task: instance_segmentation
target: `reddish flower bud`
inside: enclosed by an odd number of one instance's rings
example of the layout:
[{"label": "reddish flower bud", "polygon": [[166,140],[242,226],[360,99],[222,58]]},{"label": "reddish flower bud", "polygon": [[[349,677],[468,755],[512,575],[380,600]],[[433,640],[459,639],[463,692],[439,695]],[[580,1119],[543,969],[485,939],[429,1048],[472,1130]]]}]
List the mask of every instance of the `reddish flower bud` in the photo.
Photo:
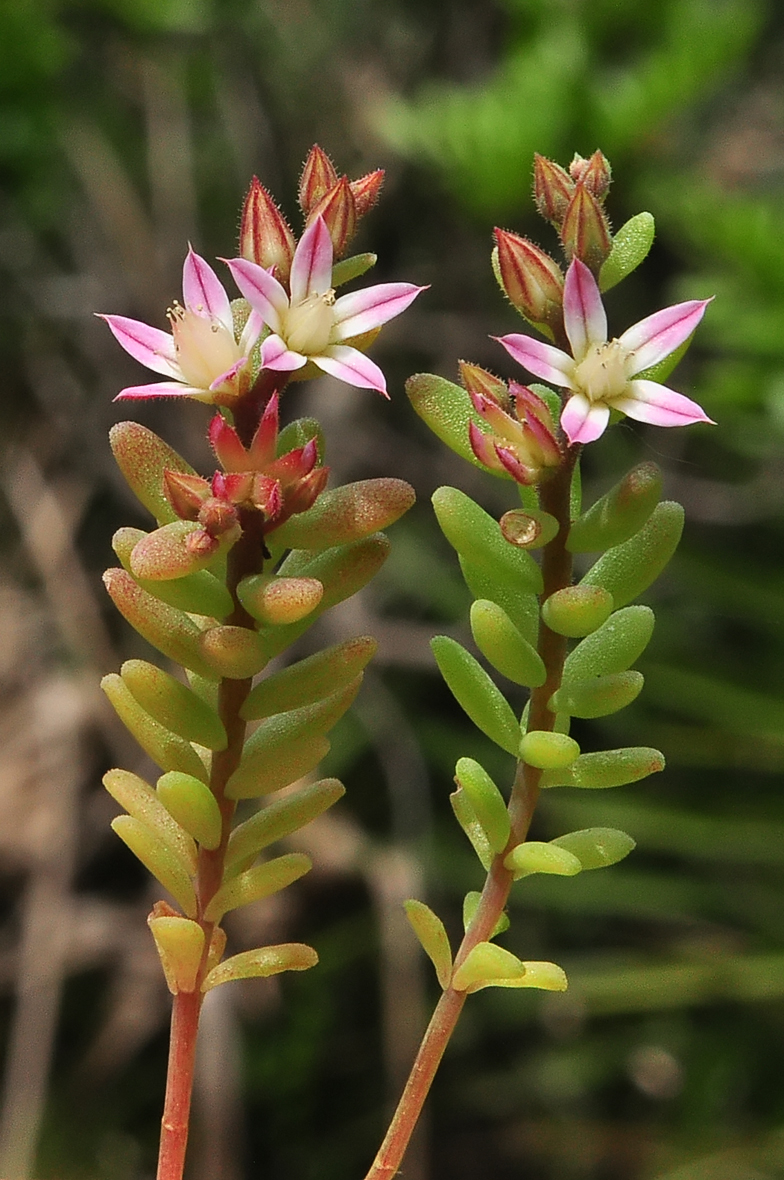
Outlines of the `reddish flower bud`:
[{"label": "reddish flower bud", "polygon": [[185,543],[187,549],[192,556],[203,560],[212,556],[220,548],[220,543],[218,539],[203,529],[198,529],[188,536]]},{"label": "reddish flower bud", "polygon": [[365,216],[377,203],[384,180],[385,174],[383,169],[378,169],[350,182],[350,188],[354,199],[357,218]]},{"label": "reddish flower bud", "polygon": [[285,517],[306,511],[312,507],[318,497],[324,489],[328,480],[329,472],[329,467],[321,467],[314,470],[286,492],[285,501]]},{"label": "reddish flower bud", "polygon": [[556,163],[536,153],[534,159],[534,199],[540,214],[560,229],[561,225],[574,190],[574,183],[567,172]]},{"label": "reddish flower bud", "polygon": [[561,239],[569,261],[576,257],[586,264],[593,274],[598,277],[601,266],[611,251],[612,243],[608,222],[600,203],[582,183],[576,186],[560,230]]},{"label": "reddish flower bud", "polygon": [[608,160],[598,148],[587,160],[576,154],[570,166],[570,173],[573,179],[582,183],[597,200],[602,201],[606,195],[611,183],[611,167]]},{"label": "reddish flower bud", "polygon": [[304,165],[299,184],[299,203],[305,216],[309,217],[314,207],[338,181],[338,175],[331,161],[327,155],[318,145],[313,145]]},{"label": "reddish flower bud", "polygon": [[178,517],[183,520],[196,520],[204,502],[210,495],[210,486],[207,481],[198,476],[166,469],[163,474],[163,489],[165,495]]},{"label": "reddish flower bud", "polygon": [[250,497],[254,506],[264,514],[267,520],[276,519],[280,514],[283,507],[283,495],[281,485],[278,480],[257,474],[254,478]]},{"label": "reddish flower bud", "polygon": [[316,464],[318,456],[317,444],[315,439],[311,439],[304,447],[295,449],[280,457],[267,467],[266,474],[280,480],[285,490],[311,472]]},{"label": "reddish flower bud", "polygon": [[272,395],[266,406],[248,452],[248,464],[250,470],[262,470],[275,459],[277,441],[279,425],[279,396],[277,392]]},{"label": "reddish flower bud", "polygon": [[254,175],[243,206],[241,218],[239,250],[240,256],[267,269],[274,265],[276,278],[285,283],[288,278],[296,243],[293,234],[281,212],[271,196]]},{"label": "reddish flower bud", "polygon": [[560,323],[562,316],[564,276],[557,264],[542,250],[526,239],[497,227],[494,232],[497,244],[499,268],[504,289],[511,303],[533,324],[547,324],[554,327]]},{"label": "reddish flower bud", "polygon": [[335,256],[339,258],[343,255],[348,244],[355,234],[357,226],[357,215],[354,197],[347,177],[343,176],[311,209],[308,215],[308,224],[312,223],[319,215],[323,218],[332,240]]},{"label": "reddish flower bud", "polygon": [[509,386],[510,395],[514,400],[518,418],[522,421],[535,418],[554,434],[555,429],[551,412],[546,402],[530,388],[514,381],[510,381]]},{"label": "reddish flower bud", "polygon": [[239,505],[249,501],[253,483],[253,474],[249,472],[243,472],[226,474],[217,471],[213,477],[212,486],[214,496],[218,499],[234,505]]},{"label": "reddish flower bud", "polygon": [[249,468],[248,455],[233,427],[229,425],[221,414],[216,414],[211,421],[208,431],[208,438],[211,446],[218,460],[227,472],[245,471]]},{"label": "reddish flower bud", "polygon": [[505,382],[488,371],[472,363],[465,362],[461,360],[459,364],[460,379],[465,389],[472,395],[477,394],[494,401],[504,409],[509,409],[509,392]]},{"label": "reddish flower bud", "polygon": [[238,516],[235,507],[226,500],[211,496],[202,505],[198,518],[199,523],[210,537],[217,538],[233,529],[238,524]]}]

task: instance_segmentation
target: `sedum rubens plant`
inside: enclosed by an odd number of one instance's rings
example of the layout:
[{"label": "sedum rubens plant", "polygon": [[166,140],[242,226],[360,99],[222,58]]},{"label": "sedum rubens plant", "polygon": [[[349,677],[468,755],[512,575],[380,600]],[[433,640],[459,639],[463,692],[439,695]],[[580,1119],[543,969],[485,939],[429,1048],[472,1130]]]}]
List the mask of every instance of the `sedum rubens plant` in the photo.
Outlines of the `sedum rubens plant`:
[{"label": "sedum rubens plant", "polygon": [[[411,507],[414,490],[398,479],[372,479],[328,490],[319,423],[304,418],[279,429],[280,399],[287,382],[327,374],[386,395],[384,374],[364,352],[384,323],[404,310],[422,289],[406,283],[380,284],[336,297],[335,288],[367,271],[376,261],[372,254],[342,258],[361,218],[375,204],[384,174],[376,171],[354,181],[338,176],[327,156],[316,146],[307,159],[299,190],[306,225],[298,241],[266,189],[254,178],[241,215],[240,257],[227,263],[244,297],[231,300],[212,267],[190,249],[183,270],[183,300],[168,311],[171,333],[118,315],[103,317],[124,349],[166,381],[123,389],[120,399],[185,396],[217,407],[208,431],[218,470],[205,479],[159,437],[135,421],[122,422],[111,431],[113,453],[130,487],[157,522],[151,532],[122,527],[112,540],[120,565],[105,574],[106,589],[127,621],[165,657],[185,670],[181,679],[145,660],[131,659],[101,684],[121,719],[162,773],[154,785],[127,770],[109,770],[104,785],[124,811],[111,826],[170,895],[155,905],[148,921],[173,1000],[170,1051],[158,1168],[158,1180],[180,1180],[184,1166],[199,1014],[206,991],[236,979],[310,968],[318,959],[313,948],[295,943],[254,949],[225,958],[224,914],[284,888],[310,870],[309,857],[298,853],[265,856],[266,850],[332,806],[345,790],[336,779],[317,780],[275,795],[312,772],[329,748],[327,734],[352,703],[376,644],[362,635],[255,679],[327,609],[354,594],[373,577],[388,555],[384,529]],[[261,799],[264,803],[235,822],[238,803]]]},{"label": "sedum rubens plant", "polygon": [[[461,386],[427,373],[411,377],[406,388],[413,406],[438,437],[467,461],[518,485],[522,504],[496,520],[456,488],[442,487],[432,497],[439,525],[458,555],[462,573],[474,600],[469,619],[476,648],[492,668],[531,693],[520,720],[476,656],[448,636],[431,641],[436,661],[449,689],[472,722],[516,762],[508,801],[479,762],[465,756],[457,761],[452,807],[486,874],[484,888],[464,898],[465,935],[454,957],[443,922],[420,900],[405,903],[410,923],[435,968],[442,991],[391,1125],[366,1180],[386,1180],[396,1174],[429,1089],[468,994],[487,987],[566,989],[566,974],[556,963],[524,961],[494,941],[509,925],[504,910],[514,883],[538,872],[570,876],[618,863],[635,847],[629,834],[604,827],[574,831],[544,843],[527,838],[539,791],[556,787],[605,788],[632,783],[664,768],[664,756],[653,748],[627,748],[584,754],[569,733],[571,718],[598,718],[631,704],[643,687],[643,676],[632,667],[651,638],[655,618],[650,608],[633,602],[659,576],[676,549],[684,521],[680,505],[660,500],[663,479],[654,463],[641,463],[585,512],[580,508],[579,453],[621,415],[664,427],[711,421],[696,403],[661,384],[682,354],[704,313],[707,302],[691,300],[657,312],[610,340],[601,295],[643,262],[653,240],[653,217],[641,212],[612,237],[603,204],[610,184],[610,165],[598,150],[588,160],[577,156],[568,171],[540,156],[535,161],[535,199],[540,212],[555,225],[565,252],[565,270],[530,240],[497,228],[492,261],[499,284],[511,303],[547,341],[517,332],[498,340],[527,373],[557,388],[502,380],[476,365],[460,362]],[[578,583],[573,580],[573,554],[600,555]]]}]

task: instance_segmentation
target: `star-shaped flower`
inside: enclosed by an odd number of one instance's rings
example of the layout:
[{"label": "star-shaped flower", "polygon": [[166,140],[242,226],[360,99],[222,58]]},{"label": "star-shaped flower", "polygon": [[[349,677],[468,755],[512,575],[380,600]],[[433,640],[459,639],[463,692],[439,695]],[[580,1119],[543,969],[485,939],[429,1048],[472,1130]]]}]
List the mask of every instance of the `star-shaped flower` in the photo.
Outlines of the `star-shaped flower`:
[{"label": "star-shaped flower", "polygon": [[379,284],[336,298],[332,283],[333,245],[324,219],[318,216],[305,231],[297,246],[291,265],[290,295],[276,278],[261,266],[242,258],[228,262],[237,286],[272,332],[262,343],[261,360],[263,367],[281,371],[296,371],[311,361],[326,373],[357,387],[374,389],[386,396],[386,381],[379,367],[362,352],[346,342],[379,327],[405,310],[424,288],[406,283]]},{"label": "star-shaped flower", "polygon": [[604,432],[613,408],[637,420],[660,426],[677,426],[711,421],[697,403],[653,380],[637,377],[673,353],[696,329],[710,300],[693,300],[670,306],[638,322],[616,339],[608,341],[606,315],[596,281],[588,267],[577,258],[569,266],[564,287],[564,325],[573,355],[523,334],[511,334],[498,339],[514,359],[535,376],[572,392],[561,415],[561,425],[571,444],[592,442]]},{"label": "star-shaped flower", "polygon": [[125,388],[114,400],[166,396],[188,396],[204,402],[230,405],[249,388],[251,375],[247,360],[264,324],[259,314],[252,311],[238,341],[235,336],[231,306],[228,296],[217,276],[206,261],[189,248],[183,270],[183,306],[175,303],[168,313],[172,329],[171,334],[128,317],[113,315],[102,316],[123,348],[143,365],[173,380]]}]

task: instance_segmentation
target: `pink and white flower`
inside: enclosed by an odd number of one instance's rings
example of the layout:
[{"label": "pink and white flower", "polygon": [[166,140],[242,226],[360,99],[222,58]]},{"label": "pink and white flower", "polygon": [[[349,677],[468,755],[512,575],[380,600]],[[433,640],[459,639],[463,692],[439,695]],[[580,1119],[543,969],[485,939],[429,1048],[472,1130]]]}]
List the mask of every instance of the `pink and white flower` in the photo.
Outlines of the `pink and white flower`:
[{"label": "pink and white flower", "polygon": [[291,265],[290,294],[276,278],[261,266],[243,258],[227,261],[238,287],[271,331],[261,345],[261,361],[264,368],[282,371],[296,371],[311,361],[326,373],[357,387],[374,389],[387,397],[385,378],[378,366],[348,341],[378,328],[405,310],[424,288],[405,283],[380,284],[336,298],[332,284],[333,245],[324,219],[318,216],[305,231],[297,246]]},{"label": "pink and white flower", "polygon": [[577,258],[569,266],[564,287],[564,325],[573,355],[521,333],[497,338],[515,360],[535,376],[571,392],[561,416],[561,425],[571,444],[594,442],[607,427],[612,408],[642,422],[665,427],[712,421],[697,403],[661,384],[637,376],[662,361],[688,339],[699,324],[710,300],[691,300],[663,309],[632,326],[617,339],[607,340],[607,319],[596,281],[588,267]]},{"label": "pink and white flower", "polygon": [[171,380],[122,389],[115,400],[147,398],[163,396],[186,396],[205,402],[229,405],[248,390],[251,382],[249,357],[264,324],[259,313],[251,312],[239,339],[235,337],[231,305],[227,294],[215,273],[206,261],[189,248],[183,270],[183,306],[175,302],[167,313],[172,329],[171,334],[128,317],[113,315],[102,316],[123,348],[148,368]]}]

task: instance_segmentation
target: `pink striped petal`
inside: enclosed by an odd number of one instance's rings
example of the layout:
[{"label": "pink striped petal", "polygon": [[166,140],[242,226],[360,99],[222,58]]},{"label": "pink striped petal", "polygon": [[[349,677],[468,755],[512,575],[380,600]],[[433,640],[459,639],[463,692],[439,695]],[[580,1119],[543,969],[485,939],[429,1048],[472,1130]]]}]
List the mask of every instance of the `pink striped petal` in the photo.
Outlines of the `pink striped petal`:
[{"label": "pink striped petal", "polygon": [[183,295],[186,308],[196,312],[206,312],[212,317],[217,320],[233,334],[233,320],[229,298],[213,269],[189,246],[183,269]]},{"label": "pink striped petal", "polygon": [[332,334],[334,341],[342,341],[354,337],[378,327],[400,314],[410,305],[420,292],[428,288],[406,283],[390,283],[376,285],[339,297],[334,306],[335,326]]},{"label": "pink striped petal", "polygon": [[609,421],[610,411],[608,406],[602,403],[592,403],[581,394],[575,394],[568,401],[561,415],[561,425],[571,445],[592,442],[603,433]]},{"label": "pink striped petal", "polygon": [[474,455],[481,463],[493,470],[498,470],[500,464],[494,444],[492,435],[483,433],[472,420],[469,424],[469,442]]},{"label": "pink striped petal", "polygon": [[346,345],[332,345],[322,355],[311,358],[320,369],[340,380],[360,388],[370,388],[388,397],[384,374],[376,364],[358,350]]},{"label": "pink striped petal", "polygon": [[281,321],[289,306],[288,296],[280,283],[263,268],[248,260],[241,259],[225,260],[240,291],[274,333],[281,329]]},{"label": "pink striped petal", "polygon": [[182,375],[177,362],[173,337],[169,334],[151,326],[127,317],[114,315],[99,315],[105,321],[119,343],[130,355],[155,372],[181,379]]},{"label": "pink striped petal", "polygon": [[187,386],[181,383],[173,383],[164,382],[125,388],[112,400],[145,399],[149,398],[177,396],[196,397],[200,400],[211,400],[202,389]]},{"label": "pink striped petal", "polygon": [[574,359],[560,349],[522,334],[511,334],[504,337],[492,337],[505,347],[508,353],[533,375],[562,387],[571,388],[575,365]]},{"label": "pink striped petal", "polygon": [[330,235],[323,218],[319,216],[305,231],[297,246],[292,262],[290,278],[291,302],[296,305],[312,294],[323,295],[331,289],[332,277],[333,247]]},{"label": "pink striped petal", "polygon": [[248,359],[247,357],[242,357],[227,370],[213,381],[208,388],[212,391],[217,391],[225,383],[230,382],[245,365]]},{"label": "pink striped petal", "polygon": [[519,485],[528,486],[537,482],[538,473],[536,469],[525,465],[511,448],[495,444],[495,450],[502,466]]},{"label": "pink striped petal", "polygon": [[263,318],[259,312],[254,309],[252,309],[239,340],[239,346],[240,350],[244,355],[248,355],[256,343],[264,325]]},{"label": "pink striped petal", "polygon": [[629,386],[630,396],[612,400],[612,406],[634,419],[646,423],[665,427],[682,426],[700,422],[714,423],[696,402],[656,382],[648,380],[633,380]]},{"label": "pink striped petal", "polygon": [[634,353],[631,375],[635,375],[656,364],[668,356],[692,334],[700,322],[711,300],[692,300],[671,306],[651,315],[629,328],[619,339],[619,343],[630,353]]},{"label": "pink striped petal", "polygon": [[302,367],[307,363],[308,357],[290,350],[280,336],[274,334],[267,337],[262,343],[261,356],[262,367],[280,371],[293,371]]},{"label": "pink striped petal", "polygon": [[607,342],[607,319],[597,284],[589,268],[576,257],[568,268],[564,288],[564,325],[575,360],[579,363],[586,355],[591,345]]}]

